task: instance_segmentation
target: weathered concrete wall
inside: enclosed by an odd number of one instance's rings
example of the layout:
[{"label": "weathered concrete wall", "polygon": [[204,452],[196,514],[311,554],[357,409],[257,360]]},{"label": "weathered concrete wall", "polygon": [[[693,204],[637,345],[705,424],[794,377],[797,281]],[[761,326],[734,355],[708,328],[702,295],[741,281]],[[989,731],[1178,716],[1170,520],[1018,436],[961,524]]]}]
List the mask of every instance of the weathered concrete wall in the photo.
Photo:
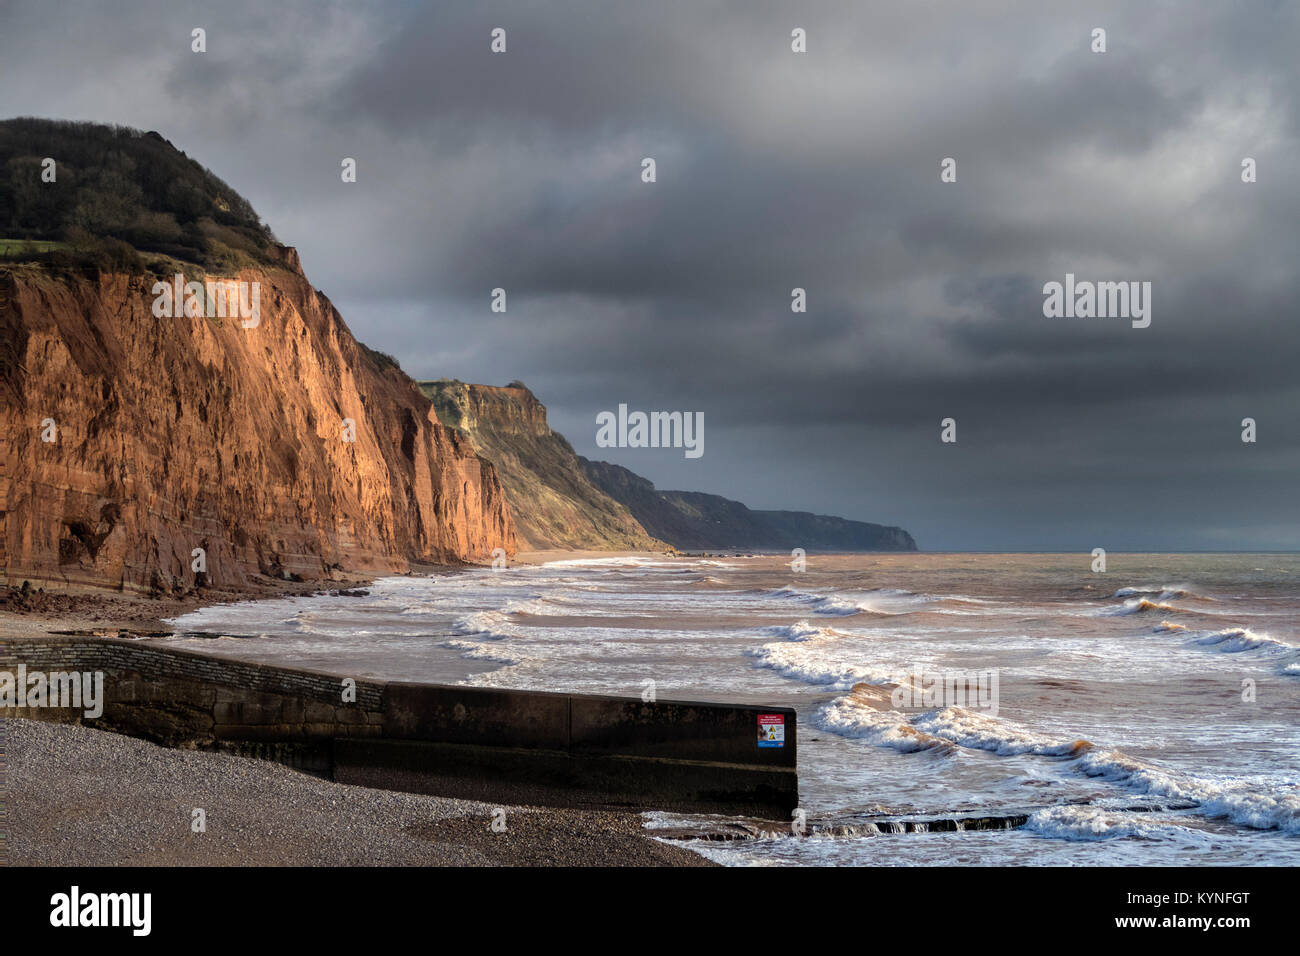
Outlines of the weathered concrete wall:
[{"label": "weathered concrete wall", "polygon": [[[786,816],[797,804],[795,713],[790,709],[489,689],[356,679],[354,702],[344,700],[344,676],[253,663],[123,639],[71,637],[0,640],[0,671],[101,671],[106,674],[103,717],[86,721],[80,711],[24,708],[12,712],[19,717],[80,722],[174,746],[224,749],[280,761],[360,785],[467,797],[505,803],[624,806]],[[757,747],[758,714],[782,714],[785,719],[785,746]]]},{"label": "weathered concrete wall", "polygon": [[46,673],[101,671],[105,674],[103,716],[85,719],[81,712],[46,708],[18,708],[14,716],[76,723],[147,739],[166,746],[224,750],[277,761],[320,773],[331,773],[333,739],[349,736],[380,736],[384,683],[356,680],[355,703],[343,702],[343,678],[311,670],[286,669],[120,639],[83,637],[16,639],[0,638],[0,670],[14,671],[19,664]]}]

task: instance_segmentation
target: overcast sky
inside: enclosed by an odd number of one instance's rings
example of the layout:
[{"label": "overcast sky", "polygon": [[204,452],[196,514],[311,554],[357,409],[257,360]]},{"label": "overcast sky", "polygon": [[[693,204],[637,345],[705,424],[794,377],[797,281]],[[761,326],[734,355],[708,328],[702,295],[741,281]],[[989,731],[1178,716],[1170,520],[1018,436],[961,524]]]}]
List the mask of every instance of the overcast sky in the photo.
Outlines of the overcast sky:
[{"label": "overcast sky", "polygon": [[[157,130],[246,196],[365,343],[395,355],[412,376],[529,384],[579,453],[624,464],[663,487],[724,493],[754,507],[810,510],[905,526],[926,550],[1295,550],[1300,544],[1300,5],[1293,3],[970,3],[613,2],[64,2],[0,0],[0,114],[92,120]],[[622,402],[634,409],[704,412],[704,456],[688,460],[679,449],[597,449],[595,415]],[[1152,282],[1152,320],[1045,318],[1043,283],[1079,279]],[[807,289],[808,312],[791,313],[791,288]],[[507,289],[508,312],[489,311],[492,288]],[[207,53],[190,52],[192,28],[207,29]],[[1242,418],[1257,419],[1258,443],[1241,442]],[[957,419],[957,443],[939,441],[943,418]],[[358,182],[341,182],[342,158],[357,159]],[[1242,158],[1256,159],[1258,183],[1242,183]],[[957,159],[957,182],[940,182],[943,158]],[[490,52],[492,28],[506,29],[507,52]],[[657,183],[641,182],[642,158],[656,159]],[[1093,28],[1106,28],[1107,53],[1091,52]],[[807,30],[807,53],[791,52],[794,28]]]}]

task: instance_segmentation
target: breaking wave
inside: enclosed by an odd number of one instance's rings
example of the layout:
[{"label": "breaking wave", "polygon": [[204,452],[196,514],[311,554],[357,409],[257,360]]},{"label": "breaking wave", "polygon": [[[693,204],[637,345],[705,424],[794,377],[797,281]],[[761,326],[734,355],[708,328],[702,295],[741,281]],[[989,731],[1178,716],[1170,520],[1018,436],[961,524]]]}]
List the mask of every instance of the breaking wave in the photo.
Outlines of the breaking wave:
[{"label": "breaking wave", "polygon": [[1073,806],[1067,805],[1041,809],[1031,814],[1025,828],[1046,837],[1071,841],[1095,841],[1129,837],[1150,838],[1158,836],[1162,830],[1169,830],[1169,825],[1159,825],[1143,821],[1137,821],[1129,814],[1088,806]]},{"label": "breaking wave", "polygon": [[1157,610],[1166,613],[1177,613],[1180,609],[1169,604],[1158,601],[1153,601],[1143,598],[1134,598],[1125,601],[1121,606],[1108,608],[1100,612],[1104,616],[1122,616],[1148,612]]},{"label": "breaking wave", "polygon": [[[982,750],[1004,756],[1031,755],[1062,759],[1073,770],[1138,792],[1193,803],[1197,814],[1256,829],[1275,829],[1290,834],[1300,834],[1300,791],[1294,783],[1280,785],[1255,778],[1241,778],[1216,781],[1165,769],[1115,750],[1102,750],[1085,739],[1065,740],[1030,731],[1005,720],[951,707],[910,716],[903,712],[878,710],[878,700],[855,701],[856,692],[834,701],[817,713],[814,724],[828,731],[904,751],[936,749],[955,754],[961,748]],[[1052,818],[1043,818],[1042,826],[1080,826]]]},{"label": "breaking wave", "polygon": [[859,614],[890,616],[907,612],[906,607],[902,610],[889,610],[879,607],[880,603],[901,602],[905,604],[925,604],[929,599],[911,592],[895,589],[881,589],[870,592],[867,597],[825,595],[786,586],[761,593],[807,607],[816,614],[832,616],[847,616]]},{"label": "breaking wave", "polygon": [[1167,632],[1182,632],[1189,636],[1189,644],[1215,653],[1234,654],[1256,651],[1272,655],[1286,654],[1290,658],[1280,669],[1279,673],[1285,676],[1300,676],[1300,648],[1243,627],[1234,627],[1211,631],[1192,631],[1183,625],[1163,621],[1152,630],[1156,633]]},{"label": "breaking wave", "polygon": [[805,683],[840,690],[847,690],[859,683],[877,684],[887,682],[892,678],[888,673],[866,666],[841,661],[827,654],[812,638],[794,638],[781,642],[767,644],[747,652],[756,662],[756,666],[771,669],[785,677]]},{"label": "breaking wave", "polygon": [[833,616],[849,616],[872,610],[869,606],[860,606],[855,602],[838,597],[815,594],[788,587],[784,587],[769,593],[776,596],[807,607],[817,614]]},{"label": "breaking wave", "polygon": [[507,655],[495,646],[463,640],[450,639],[440,642],[439,646],[461,651],[463,657],[470,659],[483,660],[506,665],[516,665],[520,663],[519,659]]},{"label": "breaking wave", "polygon": [[1183,587],[1171,585],[1163,585],[1156,587],[1123,587],[1117,590],[1113,596],[1117,598],[1129,598],[1156,595],[1156,602],[1164,602],[1177,598],[1190,598],[1198,600],[1209,600]]},{"label": "breaking wave", "polygon": [[1197,644],[1211,647],[1217,651],[1231,653],[1261,649],[1290,649],[1290,646],[1265,635],[1258,634],[1246,628],[1230,628],[1217,631],[1205,633],[1194,639]]},{"label": "breaking wave", "polygon": [[903,753],[926,751],[952,753],[957,749],[954,743],[923,731],[911,724],[897,713],[862,704],[852,695],[838,698],[820,709],[814,716],[813,724],[821,729],[844,736],[865,740],[877,746],[893,749]]},{"label": "breaking wave", "polygon": [[806,641],[810,640],[840,638],[848,635],[829,627],[817,626],[805,620],[801,620],[791,625],[777,625],[760,628],[760,634],[782,638],[792,641]]},{"label": "breaking wave", "polygon": [[509,621],[509,611],[480,611],[454,621],[451,627],[456,634],[485,637],[489,639],[501,639],[524,636],[524,629]]}]

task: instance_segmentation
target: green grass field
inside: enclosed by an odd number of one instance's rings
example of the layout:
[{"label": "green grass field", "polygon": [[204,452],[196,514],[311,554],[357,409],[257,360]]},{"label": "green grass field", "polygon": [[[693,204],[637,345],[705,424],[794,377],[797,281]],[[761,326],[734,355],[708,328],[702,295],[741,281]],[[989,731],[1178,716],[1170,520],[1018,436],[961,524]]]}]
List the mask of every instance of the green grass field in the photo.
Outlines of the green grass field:
[{"label": "green grass field", "polygon": [[70,248],[68,244],[63,242],[19,239],[10,239],[0,238],[0,258],[11,258]]}]

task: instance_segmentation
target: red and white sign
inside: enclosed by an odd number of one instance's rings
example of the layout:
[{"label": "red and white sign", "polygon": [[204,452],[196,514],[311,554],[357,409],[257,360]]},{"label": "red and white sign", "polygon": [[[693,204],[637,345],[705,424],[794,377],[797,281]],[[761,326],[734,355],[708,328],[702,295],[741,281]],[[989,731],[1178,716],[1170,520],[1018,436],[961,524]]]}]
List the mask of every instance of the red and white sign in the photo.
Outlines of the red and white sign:
[{"label": "red and white sign", "polygon": [[779,748],[784,746],[785,734],[784,715],[778,714],[759,714],[758,719],[758,747],[774,747]]}]

